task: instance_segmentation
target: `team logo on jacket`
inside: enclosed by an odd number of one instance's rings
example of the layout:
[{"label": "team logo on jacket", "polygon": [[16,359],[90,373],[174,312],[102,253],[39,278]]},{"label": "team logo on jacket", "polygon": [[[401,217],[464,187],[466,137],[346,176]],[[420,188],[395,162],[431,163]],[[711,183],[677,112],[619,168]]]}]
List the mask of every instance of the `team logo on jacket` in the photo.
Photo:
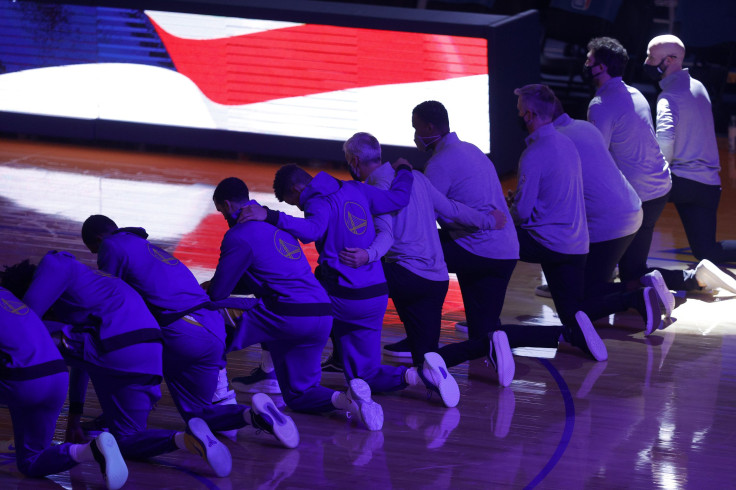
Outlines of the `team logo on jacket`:
[{"label": "team logo on jacket", "polygon": [[344,218],[345,224],[350,232],[356,235],[361,235],[366,232],[367,224],[367,214],[364,208],[359,204],[348,200],[344,205]]},{"label": "team logo on jacket", "polygon": [[177,265],[180,261],[165,251],[154,245],[148,243],[148,250],[151,255],[158,260],[170,266]]},{"label": "team logo on jacket", "polygon": [[29,307],[21,301],[9,300],[4,298],[0,300],[0,306],[5,310],[15,315],[22,316],[26,315],[29,311]]},{"label": "team logo on jacket", "polygon": [[302,251],[300,246],[290,234],[281,230],[276,230],[274,233],[274,245],[279,254],[288,259],[296,260],[302,257]]}]

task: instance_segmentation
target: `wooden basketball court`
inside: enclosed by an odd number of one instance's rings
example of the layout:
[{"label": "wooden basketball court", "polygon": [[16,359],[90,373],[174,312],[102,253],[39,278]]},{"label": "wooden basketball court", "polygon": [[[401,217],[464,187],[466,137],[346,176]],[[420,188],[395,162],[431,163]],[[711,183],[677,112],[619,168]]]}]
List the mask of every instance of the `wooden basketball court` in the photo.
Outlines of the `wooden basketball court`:
[{"label": "wooden basketball court", "polygon": [[[630,311],[596,324],[609,352],[609,360],[600,364],[583,357],[578,350],[562,347],[553,360],[516,357],[516,376],[510,388],[499,388],[493,372],[482,359],[450,369],[462,389],[458,408],[445,409],[439,400],[418,389],[375,396],[383,406],[386,419],[382,432],[369,432],[337,413],[327,416],[292,414],[302,438],[298,449],[283,449],[272,436],[241,428],[235,441],[226,440],[234,461],[231,477],[216,479],[201,460],[182,451],[155,458],[149,463],[129,462],[130,475],[126,488],[413,488],[734,488],[736,407],[736,296],[724,292],[677,297],[676,323],[645,338],[636,312]],[[154,241],[161,244],[190,266],[200,280],[207,280],[214,269],[225,224],[211,202],[212,189],[223,177],[238,176],[247,182],[256,199],[270,206],[278,206],[270,190],[277,164],[91,148],[24,140],[0,139],[0,265],[9,265],[30,257],[35,263],[49,250],[68,250],[90,265],[96,263],[80,239],[81,222],[91,214],[107,214],[121,226],[145,226]],[[540,266],[518,263],[504,304],[503,322],[545,324],[557,322],[551,300],[533,295],[541,277]],[[89,463],[43,480],[25,479],[17,470],[13,456],[0,453],[0,488],[101,488],[104,484],[97,468]],[[658,223],[649,263],[678,269],[695,265],[673,206],[669,204]],[[719,214],[719,239],[736,239],[736,155],[725,153],[725,141],[720,141],[723,191]],[[445,304],[441,342],[449,343],[465,337],[453,325],[465,317],[457,283],[453,281]],[[152,428],[183,429],[184,425],[163,386],[164,397],[148,421]],[[246,375],[259,363],[260,350],[251,348],[229,355],[229,377]],[[384,321],[384,344],[401,339],[404,331],[391,305]],[[9,413],[0,407],[0,441],[12,438]],[[323,374],[323,385],[344,390],[342,374]],[[85,413],[91,418],[100,413],[91,389]],[[67,417],[64,410],[57,426],[57,441],[62,441]],[[503,180],[504,190],[515,187],[514,180]],[[248,397],[239,393],[238,401],[248,404]],[[330,171],[348,179],[346,171]],[[280,208],[298,214],[297,208]]]}]

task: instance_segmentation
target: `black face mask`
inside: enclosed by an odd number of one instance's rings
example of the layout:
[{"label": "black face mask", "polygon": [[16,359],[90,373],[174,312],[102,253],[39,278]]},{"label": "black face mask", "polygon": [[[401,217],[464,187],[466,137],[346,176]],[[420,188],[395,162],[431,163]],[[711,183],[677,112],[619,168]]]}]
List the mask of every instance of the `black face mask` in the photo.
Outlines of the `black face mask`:
[{"label": "black face mask", "polygon": [[528,127],[525,120],[523,116],[519,116],[518,119],[518,123],[519,127],[523,132],[528,133],[529,131]]},{"label": "black face mask", "polygon": [[354,181],[358,181],[360,182],[361,180],[359,176],[354,170],[351,166],[348,166],[348,169],[351,176]]},{"label": "black face mask", "polygon": [[596,64],[589,66],[584,65],[581,73],[581,77],[584,83],[592,84],[595,79],[597,75],[594,75],[592,71],[593,68],[600,65],[600,63],[596,63]]},{"label": "black face mask", "polygon": [[658,65],[655,66],[644,63],[643,68],[644,72],[647,77],[654,81],[658,81],[662,79],[662,76],[667,67],[663,67],[664,60]]}]

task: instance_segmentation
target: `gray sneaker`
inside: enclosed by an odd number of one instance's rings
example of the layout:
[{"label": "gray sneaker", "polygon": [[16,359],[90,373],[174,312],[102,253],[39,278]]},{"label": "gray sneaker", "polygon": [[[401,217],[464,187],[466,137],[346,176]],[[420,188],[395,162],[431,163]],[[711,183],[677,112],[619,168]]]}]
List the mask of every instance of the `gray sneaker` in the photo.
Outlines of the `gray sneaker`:
[{"label": "gray sneaker", "polygon": [[711,289],[724,289],[736,295],[736,280],[719,269],[716,265],[709,261],[704,259],[697,266],[695,276],[698,282]]},{"label": "gray sneaker", "polygon": [[641,277],[640,281],[643,286],[648,287],[652,287],[659,299],[660,303],[664,306],[666,318],[670,318],[675,305],[675,298],[671,291],[668,288],[660,272],[656,270]]}]

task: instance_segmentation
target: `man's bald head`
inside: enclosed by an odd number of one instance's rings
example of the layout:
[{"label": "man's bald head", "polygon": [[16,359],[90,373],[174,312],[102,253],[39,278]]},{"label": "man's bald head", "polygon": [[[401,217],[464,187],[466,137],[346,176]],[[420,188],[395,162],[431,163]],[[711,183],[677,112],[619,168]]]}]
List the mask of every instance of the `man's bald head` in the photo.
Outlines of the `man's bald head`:
[{"label": "man's bald head", "polygon": [[673,35],[668,34],[654,37],[648,44],[647,53],[645,64],[658,67],[662,73],[663,78],[677,71],[682,69],[682,64],[686,53],[685,46],[679,38]]}]

